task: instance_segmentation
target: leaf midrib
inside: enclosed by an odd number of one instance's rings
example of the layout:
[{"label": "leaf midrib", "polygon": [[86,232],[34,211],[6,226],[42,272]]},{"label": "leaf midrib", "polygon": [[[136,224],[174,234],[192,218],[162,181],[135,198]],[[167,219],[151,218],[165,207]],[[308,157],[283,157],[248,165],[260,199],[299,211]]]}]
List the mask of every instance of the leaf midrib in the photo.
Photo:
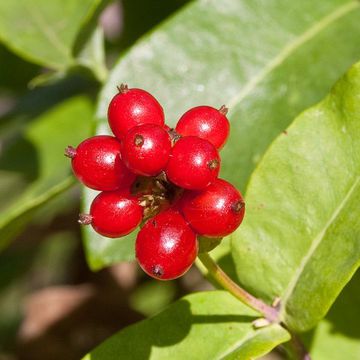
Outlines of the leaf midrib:
[{"label": "leaf midrib", "polygon": [[282,298],[281,304],[282,304],[281,312],[280,316],[283,321],[286,313],[286,305],[288,301],[291,297],[296,286],[300,278],[303,273],[306,266],[312,257],[312,256],[321,243],[325,236],[327,231],[332,224],[337,218],[341,211],[345,206],[345,205],[351,197],[354,191],[359,184],[360,180],[360,175],[355,180],[353,184],[348,191],[346,195],[340,203],[334,210],[331,216],[324,226],[314,239],[311,244],[308,251],[302,259],[299,266],[295,272],[286,289]]},{"label": "leaf midrib", "polygon": [[239,349],[246,343],[250,340],[251,340],[257,337],[263,333],[263,332],[267,332],[269,330],[269,326],[268,328],[260,329],[255,330],[247,335],[243,338],[232,345],[231,348],[224,352],[223,354],[219,355],[218,359],[223,360],[225,360],[227,356],[231,355],[233,353]]},{"label": "leaf midrib", "polygon": [[227,105],[230,108],[234,108],[256,88],[258,84],[262,82],[266,77],[269,74],[276,68],[282,64],[289,56],[304,44],[334,22],[360,6],[360,2],[356,1],[352,1],[339,7],[322,18],[288,44],[273,58],[253,77],[247,82],[240,92],[231,98]]}]

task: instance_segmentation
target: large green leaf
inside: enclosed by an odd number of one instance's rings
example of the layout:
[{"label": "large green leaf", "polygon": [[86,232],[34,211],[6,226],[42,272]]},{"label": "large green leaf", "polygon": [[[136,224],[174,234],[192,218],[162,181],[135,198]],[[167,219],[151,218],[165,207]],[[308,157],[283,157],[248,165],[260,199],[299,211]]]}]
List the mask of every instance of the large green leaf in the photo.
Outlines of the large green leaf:
[{"label": "large green leaf", "polygon": [[[66,0],[22,0],[18,1],[2,0],[0,3],[0,40],[13,51],[28,60],[53,69],[63,71],[76,64],[73,48],[78,34],[82,26],[89,20],[96,9],[100,4],[102,0],[84,0],[80,1]],[[94,44],[94,37],[91,42]],[[101,49],[102,44],[97,48]]]},{"label": "large green leaf", "polygon": [[360,272],[358,272],[345,288],[331,309],[326,317],[318,326],[314,331],[311,338],[310,352],[312,356],[313,360],[328,360],[351,359],[360,359],[360,328],[358,322],[360,318]]},{"label": "large green leaf", "polygon": [[154,317],[131,326],[116,334],[85,357],[84,360],[140,359],[195,359],[199,360],[218,359],[238,359],[247,360],[254,359],[267,353],[277,345],[288,340],[290,336],[285,329],[278,325],[272,325],[255,331],[251,323],[258,315],[242,304],[228,293],[223,291],[213,291],[211,292],[203,292],[187,296],[172,305],[166,310]]},{"label": "large green leaf", "polygon": [[0,231],[0,249],[4,247],[12,237],[16,236],[33,217],[34,211],[70,187],[75,182],[70,174],[70,164],[68,159],[63,156],[64,148],[70,144],[76,145],[84,138],[90,134],[93,122],[92,107],[88,99],[84,97],[76,97],[63,103],[34,119],[23,123],[16,132],[3,138],[3,147],[0,159],[0,202],[1,206]]},{"label": "large green leaf", "polygon": [[[164,105],[168,123],[173,125],[181,114],[190,107],[202,104],[217,106],[224,104],[230,106],[229,116],[232,123],[232,132],[228,143],[222,152],[223,158],[222,176],[236,184],[240,189],[244,188],[252,171],[273,139],[286,127],[299,112],[322,98],[333,84],[348,67],[360,57],[360,38],[359,5],[358,1],[330,0],[301,0],[296,1],[280,0],[200,0],[192,2],[132,48],[117,64],[101,94],[97,114],[101,125],[105,125],[107,106],[119,83],[128,82],[130,86],[144,88],[152,92]],[[122,251],[113,248],[112,261],[123,261]],[[110,263],[104,258],[100,267]],[[98,241],[88,237],[85,242]],[[89,252],[89,258],[97,255]],[[109,131],[103,127],[99,131]]]},{"label": "large green leaf", "polygon": [[284,134],[280,135],[270,148],[251,178],[247,192],[247,214],[244,223],[232,237],[233,257],[237,267],[238,276],[246,287],[269,300],[278,296],[282,298],[282,319],[293,329],[304,331],[314,326],[325,314],[343,287],[349,280],[360,263],[360,73],[360,63],[358,63],[339,81],[327,98],[318,105],[300,115]]}]

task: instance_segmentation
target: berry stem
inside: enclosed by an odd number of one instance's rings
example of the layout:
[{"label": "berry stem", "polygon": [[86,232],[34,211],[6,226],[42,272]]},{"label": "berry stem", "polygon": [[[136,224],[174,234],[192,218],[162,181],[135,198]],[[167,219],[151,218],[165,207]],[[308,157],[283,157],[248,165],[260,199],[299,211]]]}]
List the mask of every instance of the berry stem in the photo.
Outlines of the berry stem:
[{"label": "berry stem", "polygon": [[302,360],[311,360],[311,357],[307,350],[305,346],[297,334],[295,334],[292,332],[287,328],[291,335],[291,339],[287,344],[286,342],[285,349],[286,349],[290,352],[289,355],[290,356],[295,359]]},{"label": "berry stem", "polygon": [[259,299],[256,298],[250,294],[238,285],[232,280],[229,277],[210,256],[207,252],[198,254],[198,257],[202,263],[207,269],[209,273],[222,287],[230,292],[235,297],[246,305],[262,314],[264,317],[272,323],[279,323],[278,311],[277,309],[266,304]]}]

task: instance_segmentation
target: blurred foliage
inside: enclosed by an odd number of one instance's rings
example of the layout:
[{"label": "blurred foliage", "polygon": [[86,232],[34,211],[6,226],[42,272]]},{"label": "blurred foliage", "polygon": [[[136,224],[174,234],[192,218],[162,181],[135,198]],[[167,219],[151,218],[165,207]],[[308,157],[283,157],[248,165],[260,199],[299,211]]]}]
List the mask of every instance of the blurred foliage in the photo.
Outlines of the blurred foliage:
[{"label": "blurred foliage", "polygon": [[135,290],[130,298],[130,303],[133,309],[134,309],[146,316],[150,316],[154,315],[160,311],[165,307],[174,300],[176,293],[176,285],[172,282],[161,282],[154,280],[148,282],[141,285]]},{"label": "blurred foliage", "polygon": [[[15,201],[23,208],[22,196],[44,171],[39,169],[39,155],[47,160],[48,165],[53,166],[53,170],[49,170],[50,177],[39,189],[38,195],[44,196],[44,186],[48,187],[56,171],[70,176],[69,164],[63,157],[63,148],[70,143],[75,144],[90,134],[93,116],[91,111],[84,112],[85,108],[76,116],[68,116],[67,108],[75,109],[80,100],[90,109],[96,98],[100,85],[94,81],[91,71],[85,71],[79,67],[68,68],[67,75],[54,76],[52,70],[30,62],[0,44],[0,200],[1,222],[5,221],[10,208],[16,206]],[[14,351],[19,344],[18,330],[24,315],[23,299],[36,290],[54,285],[95,280],[85,268],[85,263],[80,261],[80,274],[77,263],[84,258],[79,251],[80,233],[76,221],[79,204],[79,186],[64,192],[47,203],[33,203],[26,211],[32,211],[18,223],[11,223],[11,235],[2,233],[0,242],[4,245],[10,240],[15,243],[0,254],[0,307],[1,311],[0,328],[0,358]],[[136,7],[132,1],[124,1],[124,5],[118,1],[120,11],[117,17],[120,32],[115,36],[116,40],[110,39],[103,44],[101,38],[97,37],[98,47],[106,46],[109,60],[137,40],[140,36],[178,8],[187,1],[155,1],[156,12],[151,12],[151,4],[147,1],[137,1]],[[157,311],[172,300],[179,285],[173,284],[173,289],[165,290],[158,301],[154,295],[153,305],[148,306],[136,305],[145,312]],[[97,18],[107,2],[102,2],[92,18],[78,36],[86,40],[97,23]],[[63,133],[63,140],[60,135],[64,128],[61,123],[56,124],[56,110],[59,106],[64,115],[63,120],[71,125],[67,134]],[[34,142],[25,140],[32,129],[34,137],[43,141],[43,147],[33,146]],[[102,338],[95,337],[76,358],[98,343]],[[138,301],[136,295],[132,295],[132,302],[139,304],[144,303],[141,289]],[[30,350],[26,358],[38,358],[40,352]],[[81,42],[77,39],[75,50],[80,54]],[[140,316],[130,314],[129,321],[136,321]],[[140,23],[137,6],[142,8]],[[88,53],[84,52],[83,59],[88,62]],[[6,1],[1,4],[12,6],[12,2]],[[43,83],[41,87],[33,87],[35,83]],[[22,16],[18,13],[13,15],[20,20]],[[73,131],[81,125],[83,131]],[[50,42],[46,47],[51,51],[52,46]],[[21,345],[17,353],[21,358]],[[29,196],[24,196],[25,201],[29,201]],[[45,60],[34,61],[43,64]],[[54,147],[56,140],[60,147]],[[63,8],[64,3],[60,1],[59,5]],[[52,154],[56,154],[55,158],[51,159]],[[105,321],[103,326],[110,326]],[[14,33],[9,32],[12,38]]]},{"label": "blurred foliage", "polygon": [[40,70],[39,66],[30,63],[23,60],[12,53],[0,43],[0,69],[10,69],[13,71],[6,71],[2,70],[0,73],[0,89],[1,93],[8,95],[19,95],[19,92],[22,93],[26,90],[26,86],[30,81],[33,78],[38,74]]}]

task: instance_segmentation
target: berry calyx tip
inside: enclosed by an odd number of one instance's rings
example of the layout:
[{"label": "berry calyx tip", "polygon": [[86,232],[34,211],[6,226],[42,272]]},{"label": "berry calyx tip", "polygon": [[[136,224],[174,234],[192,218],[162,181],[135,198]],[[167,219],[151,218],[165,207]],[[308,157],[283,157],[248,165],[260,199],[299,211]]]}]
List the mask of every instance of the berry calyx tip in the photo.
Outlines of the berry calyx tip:
[{"label": "berry calyx tip", "polygon": [[246,204],[242,201],[240,200],[238,201],[231,206],[232,210],[236,213],[239,213],[241,210],[245,205]]},{"label": "berry calyx tip", "polygon": [[152,270],[153,275],[157,277],[161,277],[164,273],[163,268],[159,265],[155,265]]},{"label": "berry calyx tip", "polygon": [[88,214],[84,214],[83,213],[79,214],[79,216],[78,223],[82,225],[90,225],[92,223],[92,219],[93,219],[92,215]]},{"label": "berry calyx tip", "polygon": [[144,144],[144,139],[142,135],[137,134],[134,139],[134,145],[140,147]]},{"label": "berry calyx tip", "polygon": [[129,90],[128,85],[124,83],[123,83],[119,86],[117,86],[117,88],[119,92],[119,93],[124,94],[128,92]]},{"label": "berry calyx tip", "polygon": [[73,159],[76,155],[76,148],[75,148],[71,146],[67,146],[65,149],[64,155],[69,158]]},{"label": "berry calyx tip", "polygon": [[216,159],[212,159],[214,160],[210,160],[208,163],[208,167],[212,170],[214,170],[218,168],[219,166],[219,161]]},{"label": "berry calyx tip", "polygon": [[224,105],[223,105],[219,108],[219,112],[223,115],[225,115],[223,116],[227,115],[228,111],[228,108]]}]

